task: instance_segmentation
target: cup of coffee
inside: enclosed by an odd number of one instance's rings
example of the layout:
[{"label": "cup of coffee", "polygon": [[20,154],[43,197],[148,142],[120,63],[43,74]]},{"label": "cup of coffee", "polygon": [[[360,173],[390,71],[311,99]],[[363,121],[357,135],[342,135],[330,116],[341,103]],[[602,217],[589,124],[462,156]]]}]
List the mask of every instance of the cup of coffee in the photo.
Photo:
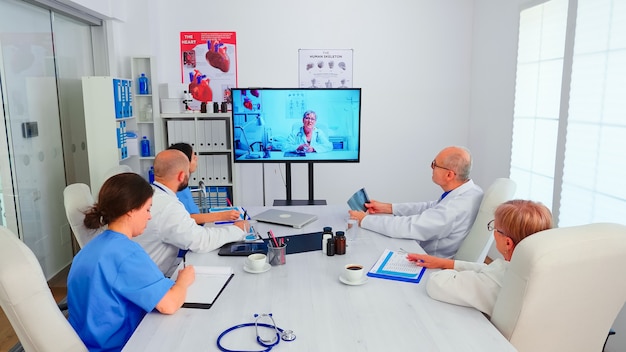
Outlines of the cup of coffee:
[{"label": "cup of coffee", "polygon": [[255,253],[250,255],[246,258],[245,264],[247,268],[251,270],[256,271],[262,270],[265,265],[267,261],[267,258],[265,254],[259,253]]},{"label": "cup of coffee", "polygon": [[343,276],[345,280],[349,281],[350,282],[359,282],[363,280],[364,274],[363,265],[357,264],[347,264],[345,267]]}]

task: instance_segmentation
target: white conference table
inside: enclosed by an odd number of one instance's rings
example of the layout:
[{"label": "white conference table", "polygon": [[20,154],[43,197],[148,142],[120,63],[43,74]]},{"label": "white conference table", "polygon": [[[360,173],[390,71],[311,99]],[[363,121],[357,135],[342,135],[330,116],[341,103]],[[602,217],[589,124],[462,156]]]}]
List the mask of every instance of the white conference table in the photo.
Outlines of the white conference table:
[{"label": "white conference table", "polygon": [[[426,294],[425,285],[431,270],[427,270],[419,284],[373,278],[368,278],[366,285],[350,286],[340,282],[339,277],[345,265],[351,263],[363,264],[366,269],[371,268],[386,248],[393,250],[403,249],[414,252],[424,252],[415,241],[389,238],[360,228],[355,239],[348,238],[346,255],[327,256],[320,251],[316,251],[287,255],[286,265],[274,266],[266,273],[252,274],[243,270],[244,257],[219,257],[216,251],[204,254],[187,253],[187,265],[230,266],[234,269],[235,275],[212,307],[208,310],[182,308],[172,316],[152,312],[145,317],[125,347],[123,351],[218,351],[216,343],[218,336],[225,330],[235,325],[254,322],[254,314],[272,313],[278,327],[293,330],[297,338],[290,342],[281,341],[272,351],[282,351],[431,351],[515,351],[514,347],[508,342],[483,314],[472,308],[462,307],[433,300]],[[332,226],[334,231],[345,230],[348,206],[327,206],[275,207],[318,215],[318,220],[298,230],[282,226],[257,223],[254,227],[263,235],[270,227],[277,236],[300,233],[321,232],[324,226]],[[255,327],[246,327],[229,333],[222,341],[223,345],[231,350],[254,351],[265,350],[255,342]],[[252,217],[266,208],[251,207],[246,209]],[[259,333],[264,337],[272,336],[270,330],[263,328]]]}]

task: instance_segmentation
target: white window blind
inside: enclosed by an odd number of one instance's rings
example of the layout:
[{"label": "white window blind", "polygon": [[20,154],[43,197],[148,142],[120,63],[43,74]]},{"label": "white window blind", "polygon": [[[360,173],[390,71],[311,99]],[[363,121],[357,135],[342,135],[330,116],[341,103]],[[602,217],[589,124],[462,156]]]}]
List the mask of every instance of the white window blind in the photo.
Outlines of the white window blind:
[{"label": "white window blind", "polygon": [[559,226],[565,226],[606,221],[611,222],[626,223],[626,168],[622,166],[626,158],[626,0],[579,0],[578,5],[573,58],[571,86],[560,211]]},{"label": "white window blind", "polygon": [[[626,168],[621,166],[626,157],[626,0],[552,0],[521,12],[511,169],[511,176],[518,184],[517,197],[538,200],[552,208],[559,226],[569,226],[602,221],[626,223],[626,186]],[[559,117],[566,128],[559,128]],[[568,25],[568,7],[571,11]]]},{"label": "white window blind", "polygon": [[540,201],[550,208],[552,207],[555,161],[558,130],[565,36],[568,4],[567,0],[554,0],[522,11],[520,15],[518,54],[512,152],[510,176],[517,184],[516,197]]}]

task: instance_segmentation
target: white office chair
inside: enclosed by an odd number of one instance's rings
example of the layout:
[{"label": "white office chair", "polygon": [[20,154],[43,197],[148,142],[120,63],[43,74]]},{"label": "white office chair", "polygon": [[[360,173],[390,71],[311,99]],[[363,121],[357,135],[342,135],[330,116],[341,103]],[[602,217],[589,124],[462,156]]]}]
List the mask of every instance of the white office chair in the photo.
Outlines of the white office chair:
[{"label": "white office chair", "polygon": [[575,352],[601,351],[614,320],[626,301],[626,282],[623,271],[623,263],[626,256],[626,226],[616,224],[598,223],[588,225],[551,229],[533,235],[520,242],[515,250],[503,282],[503,286],[495,304],[491,321],[520,352],[562,351]]},{"label": "white office chair", "polygon": [[497,178],[494,182],[487,190],[484,194],[477,216],[469,233],[464,240],[456,254],[454,259],[459,260],[473,262],[483,262],[485,259],[494,239],[492,233],[487,230],[487,223],[493,219],[495,210],[499,205],[513,198],[516,190],[516,184],[513,180],[506,178]]},{"label": "white office chair", "polygon": [[109,178],[115,175],[123,173],[134,172],[130,166],[124,164],[120,164],[113,167],[108,170],[107,171],[104,176],[103,180],[105,181]]},{"label": "white office chair", "polygon": [[87,351],[86,347],[59,309],[48,286],[40,265],[32,251],[10,231],[4,227],[0,227],[0,304],[25,351],[53,352],[58,351]]},{"label": "white office chair", "polygon": [[94,204],[94,199],[91,193],[89,186],[83,183],[69,184],[63,191],[65,211],[68,221],[76,240],[81,248],[85,246],[91,239],[104,230],[104,227],[97,229],[90,229],[84,226],[84,211]]}]

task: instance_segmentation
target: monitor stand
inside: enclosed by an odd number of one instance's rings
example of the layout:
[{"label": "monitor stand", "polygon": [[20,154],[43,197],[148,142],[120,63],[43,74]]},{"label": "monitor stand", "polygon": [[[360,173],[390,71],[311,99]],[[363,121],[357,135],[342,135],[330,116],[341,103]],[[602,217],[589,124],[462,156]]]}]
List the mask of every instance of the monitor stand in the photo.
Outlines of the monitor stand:
[{"label": "monitor stand", "polygon": [[286,165],[286,200],[274,200],[273,206],[289,206],[312,205],[327,205],[326,200],[314,200],[314,183],[313,177],[314,173],[312,161],[308,163],[309,200],[292,200],[291,173],[291,163],[287,162]]}]

